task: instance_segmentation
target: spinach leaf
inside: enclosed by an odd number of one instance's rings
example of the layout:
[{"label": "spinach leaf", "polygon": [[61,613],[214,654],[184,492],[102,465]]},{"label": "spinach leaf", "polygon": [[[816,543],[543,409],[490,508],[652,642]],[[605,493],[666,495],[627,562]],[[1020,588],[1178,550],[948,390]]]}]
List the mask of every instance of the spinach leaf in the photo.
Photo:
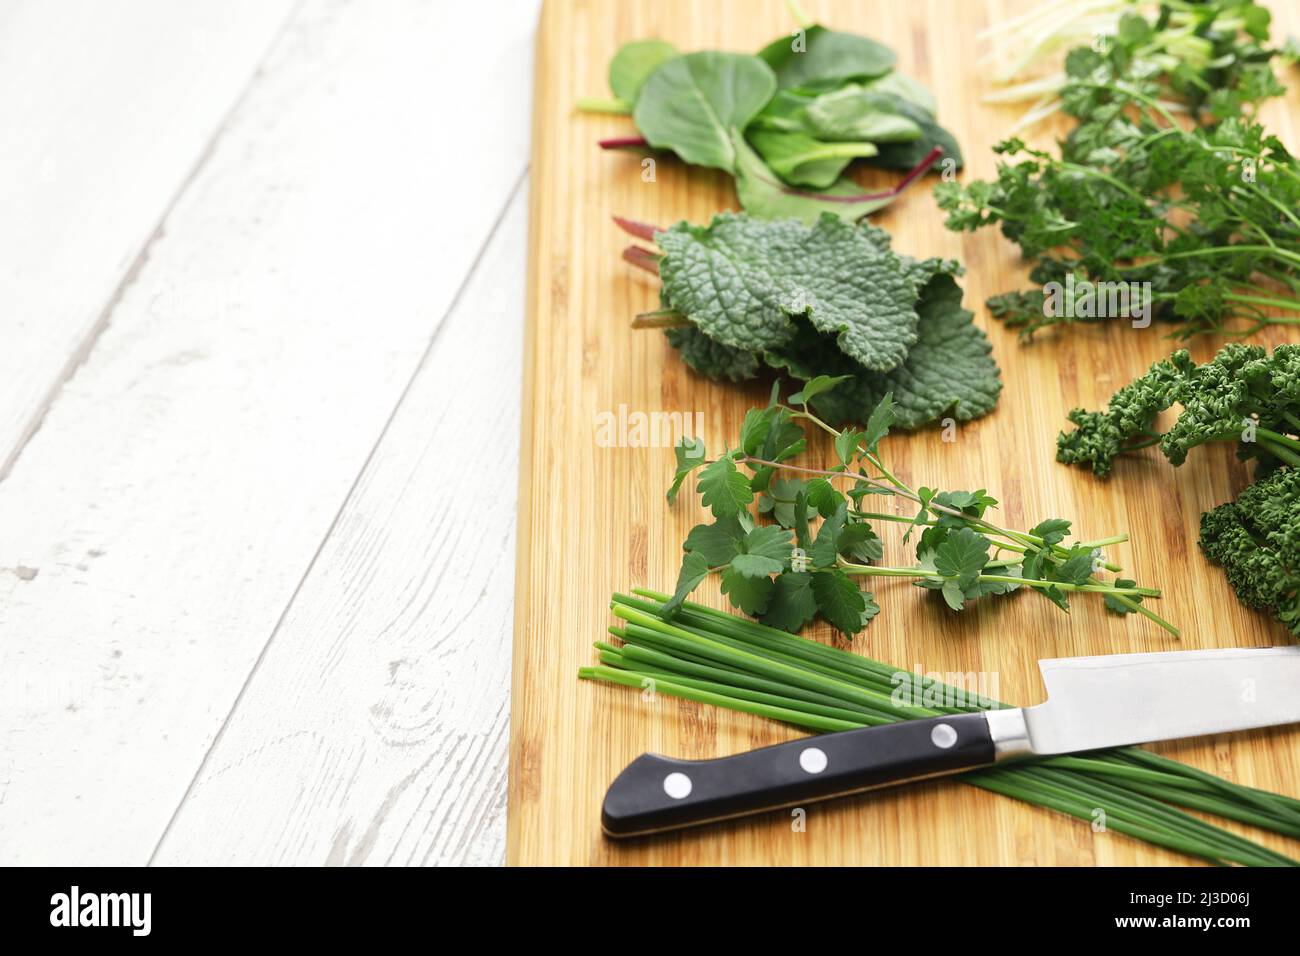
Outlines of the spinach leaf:
[{"label": "spinach leaf", "polygon": [[821,189],[833,185],[853,159],[875,156],[879,150],[872,142],[823,142],[803,133],[766,130],[754,130],[748,134],[749,141],[762,156],[771,170],[787,183]]},{"label": "spinach leaf", "polygon": [[654,147],[670,149],[687,163],[733,171],[737,159],[731,131],[744,129],[776,92],[776,80],[770,68],[759,57],[719,52],[690,53],[664,62],[647,77],[636,103],[634,119],[645,139]]},{"label": "spinach leaf", "polygon": [[889,94],[877,94],[887,98],[900,115],[909,119],[917,125],[922,132],[918,138],[905,142],[882,143],[877,156],[868,158],[869,164],[877,167],[898,170],[911,169],[936,147],[942,148],[944,161],[953,160],[955,170],[965,165],[961,149],[955,138],[921,107],[906,98]]},{"label": "spinach leaf", "polygon": [[805,128],[812,134],[826,140],[837,141],[869,140],[875,142],[904,142],[918,139],[922,134],[921,126],[899,110],[901,98],[870,91],[856,84],[849,84],[836,90],[817,96],[804,107]]},{"label": "spinach leaf", "polygon": [[937,104],[933,93],[921,83],[900,72],[894,71],[863,84],[863,88],[872,93],[896,96],[916,106],[932,119],[937,117]]},{"label": "spinach leaf", "polygon": [[854,34],[831,31],[819,24],[774,41],[757,54],[774,70],[780,89],[821,85],[828,86],[852,80],[874,78],[888,73],[894,66],[896,58],[892,50],[876,41]]},{"label": "spinach leaf", "polygon": [[616,97],[630,105],[637,102],[641,88],[651,73],[663,63],[679,56],[680,52],[671,44],[661,40],[651,39],[631,42],[623,45],[613,58],[609,66],[609,87]]},{"label": "spinach leaf", "polygon": [[848,222],[854,222],[892,202],[897,192],[864,193],[856,183],[843,177],[827,188],[815,191],[784,185],[740,134],[734,136],[737,161],[735,172],[737,196],[746,212],[759,219],[796,219],[809,225],[828,212]]}]

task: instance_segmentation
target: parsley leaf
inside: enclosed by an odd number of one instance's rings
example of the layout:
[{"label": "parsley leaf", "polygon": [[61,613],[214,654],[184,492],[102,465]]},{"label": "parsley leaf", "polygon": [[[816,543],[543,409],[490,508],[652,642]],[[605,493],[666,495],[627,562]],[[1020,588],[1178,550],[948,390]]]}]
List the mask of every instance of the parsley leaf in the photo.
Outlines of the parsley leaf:
[{"label": "parsley leaf", "polygon": [[812,574],[805,572],[791,572],[780,576],[776,581],[768,606],[761,620],[767,626],[790,632],[798,631],[813,618],[817,611],[817,602],[812,590]]},{"label": "parsley leaf", "polygon": [[811,587],[819,611],[833,627],[846,634],[857,633],[869,617],[866,597],[858,587],[842,570],[832,569],[813,572]]},{"label": "parsley leaf", "polygon": [[735,461],[729,456],[725,456],[707,465],[701,473],[697,483],[704,505],[711,508],[717,518],[734,517],[753,500],[754,494],[748,479],[737,471]]}]

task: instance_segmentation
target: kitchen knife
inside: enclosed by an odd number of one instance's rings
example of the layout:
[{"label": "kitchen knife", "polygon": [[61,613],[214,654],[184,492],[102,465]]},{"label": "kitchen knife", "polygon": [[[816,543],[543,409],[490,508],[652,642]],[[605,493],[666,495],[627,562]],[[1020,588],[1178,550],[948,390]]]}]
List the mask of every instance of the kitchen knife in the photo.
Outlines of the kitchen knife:
[{"label": "kitchen knife", "polygon": [[1300,646],[1062,658],[1038,662],[1048,699],[1029,708],[1002,709],[915,720],[814,736],[717,759],[686,761],[646,753],[631,763],[611,784],[602,807],[602,829],[611,837],[638,836],[826,799],[927,777],[951,774],[1021,757],[1073,753],[1140,743],[1231,732],[1300,721]]}]

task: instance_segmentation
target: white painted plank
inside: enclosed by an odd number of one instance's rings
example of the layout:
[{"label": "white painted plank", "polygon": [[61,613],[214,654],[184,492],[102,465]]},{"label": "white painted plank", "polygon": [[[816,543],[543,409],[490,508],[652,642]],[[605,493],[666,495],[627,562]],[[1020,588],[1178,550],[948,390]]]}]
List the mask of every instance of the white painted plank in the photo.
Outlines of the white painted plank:
[{"label": "white painted plank", "polygon": [[35,576],[0,573],[0,671],[8,682],[0,717],[0,863],[137,864],[148,859],[320,545],[526,164],[532,3],[427,4],[410,0],[341,4],[305,3],[205,164],[173,210],[134,283],[125,290],[91,357],[64,388],[0,491],[0,567],[33,569]]},{"label": "white painted plank", "polygon": [[500,864],[504,859],[514,531],[527,213],[522,188],[390,425],[160,848],[159,864]]},{"label": "white painted plank", "polygon": [[39,421],[50,398],[85,355],[118,288],[128,277],[167,209],[252,76],[292,8],[292,0],[136,0],[107,3],[100,0],[10,0],[0,6],[0,125],[5,141],[0,153],[0,442],[0,480]]}]

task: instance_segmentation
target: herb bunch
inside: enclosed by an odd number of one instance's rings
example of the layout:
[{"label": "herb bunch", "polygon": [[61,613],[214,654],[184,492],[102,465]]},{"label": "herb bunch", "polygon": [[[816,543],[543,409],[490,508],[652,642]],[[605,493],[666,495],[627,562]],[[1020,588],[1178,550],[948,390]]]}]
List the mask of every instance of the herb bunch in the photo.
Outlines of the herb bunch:
[{"label": "herb bunch", "polygon": [[[1104,413],[1074,409],[1069,415],[1076,428],[1058,436],[1058,461],[1089,466],[1099,477],[1109,475],[1118,456],[1156,443],[1173,465],[1182,465],[1191,449],[1211,442],[1237,442],[1238,458],[1256,460],[1256,481],[1235,500],[1201,515],[1200,546],[1209,559],[1222,566],[1240,601],[1250,607],[1271,610],[1292,633],[1300,637],[1300,345],[1279,345],[1270,356],[1264,348],[1237,344],[1226,345],[1212,361],[1198,367],[1183,350],[1151,367],[1150,371],[1119,390]],[[1154,425],[1159,412],[1175,404],[1183,406],[1177,420],[1162,433]]]},{"label": "herb bunch", "polygon": [[[1237,441],[1239,458],[1260,460],[1268,470],[1279,464],[1300,467],[1300,385],[1300,345],[1279,345],[1271,355],[1262,347],[1233,343],[1223,348],[1212,361],[1198,366],[1184,349],[1153,365],[1148,372],[1118,390],[1103,413],[1074,408],[1068,415],[1075,428],[1058,435],[1057,459],[1063,463],[1089,466],[1097,476],[1107,477],[1119,455],[1156,444],[1173,465],[1181,465],[1194,447],[1214,442]],[[1157,415],[1177,403],[1183,407],[1175,423],[1162,433],[1155,427]]]},{"label": "herb bunch", "polygon": [[[833,429],[808,408],[813,398],[842,384],[837,378],[820,376],[782,404],[775,388],[768,406],[747,412],[736,446],[709,460],[700,441],[677,446],[677,469],[667,498],[673,502],[687,476],[698,470],[697,490],[715,521],[693,527],[683,546],[685,553],[675,591],[664,610],[671,618],[689,594],[713,575],[734,606],[780,630],[797,631],[818,615],[844,634],[858,633],[880,611],[872,593],[859,588],[857,578],[900,578],[936,592],[956,612],[971,602],[1028,588],[1068,612],[1072,595],[1099,594],[1113,613],[1139,613],[1176,635],[1178,629],[1141,603],[1161,592],[1123,579],[1104,580],[1105,573],[1122,570],[1105,559],[1101,548],[1128,540],[1126,535],[1070,543],[1071,522],[1050,517],[1026,532],[1001,528],[986,515],[997,502],[984,491],[943,491],[930,487],[911,488],[887,468],[879,449],[896,415],[892,395],[884,396],[861,428]],[[905,524],[904,542],[917,535],[916,564],[902,567],[878,566],[884,548],[871,522]],[[824,470],[791,463],[806,449],[805,422],[832,436],[837,462]],[[882,497],[897,499],[915,511],[908,516],[873,509],[872,503]]]},{"label": "herb bunch", "polygon": [[[1174,323],[1177,337],[1209,332],[1249,334],[1268,324],[1300,324],[1296,314],[1274,315],[1275,310],[1300,311],[1300,163],[1256,119],[1259,103],[1283,92],[1259,46],[1256,29],[1217,37],[1222,85],[1205,90],[1206,74],[1148,55],[1147,48],[1160,24],[1128,13],[1112,43],[1102,52],[1081,46],[1068,54],[1061,103],[1078,124],[1061,144],[1059,158],[1012,137],[994,148],[1004,157],[994,182],[940,183],[934,192],[952,230],[974,230],[996,223],[1034,264],[1030,279],[1041,286],[1075,275],[1093,283],[1145,283],[1153,317]],[[993,313],[1029,335],[1045,326],[1087,319],[1045,314],[1045,293],[1037,289],[994,296],[988,303]],[[1191,124],[1181,121],[1162,100],[1171,82],[1186,91]]]},{"label": "herb bunch", "polygon": [[[1061,107],[1060,90],[1069,80],[1062,70],[1026,79],[1042,61],[1083,44],[1126,44],[1133,56],[1160,68],[1160,100],[1174,112],[1198,112],[1215,91],[1237,86],[1242,68],[1269,60],[1275,52],[1267,48],[1271,15],[1268,9],[1251,0],[1191,0],[1187,2],[1161,2],[1157,0],[1060,0],[1036,8],[984,30],[982,35],[994,42],[988,59],[998,64],[992,80],[1005,86],[984,98],[988,102],[1035,102],[1016,127],[1023,128],[1050,116]],[[1294,60],[1290,45],[1279,52],[1284,61]]]},{"label": "herb bunch", "polygon": [[[615,100],[580,100],[580,110],[631,114],[641,135],[603,140],[602,147],[639,151],[668,150],[689,164],[724,170],[735,178],[738,197],[745,211],[763,218],[797,218],[809,223],[825,212],[853,221],[888,204],[911,182],[945,155],[956,169],[962,164],[957,141],[937,123],[935,98],[924,86],[894,70],[894,51],[867,37],[829,30],[798,15],[801,28],[752,54],[706,51],[684,54],[660,39],[626,43],[610,62],[609,81]],[[897,187],[880,192],[864,193],[844,172],[856,159],[885,168],[911,171]]]},{"label": "herb bunch", "polygon": [[[909,719],[1001,708],[999,701],[969,700],[969,692],[853,653],[690,602],[670,614],[668,595],[637,588],[634,595],[615,594],[610,607],[619,622],[608,630],[620,643],[596,642],[600,665],[579,669],[579,678],[644,690],[764,717],[815,732],[839,731]],[[1128,836],[1221,865],[1290,866],[1297,862],[1181,809],[1209,814],[1300,839],[1300,800],[1244,786],[1139,748],[1128,747],[1079,755],[1034,758],[962,774],[957,781],[1093,823],[1097,809],[1104,810],[1109,827]],[[900,696],[900,685],[913,691]]]},{"label": "herb bunch", "polygon": [[1200,530],[1200,546],[1209,559],[1222,567],[1239,600],[1249,607],[1270,611],[1295,636],[1300,637],[1300,470],[1284,469],[1264,477],[1245,489],[1235,501],[1221,505],[1202,515]]},{"label": "herb bunch", "polygon": [[837,389],[813,392],[812,401],[820,415],[834,423],[864,420],[886,393],[893,393],[896,423],[917,429],[950,413],[963,422],[992,411],[1002,386],[988,340],[961,304],[960,264],[935,258],[918,260],[895,254],[883,229],[849,223],[825,213],[811,227],[795,220],[762,221],[743,214],[723,213],[705,227],[680,223],[666,230],[619,219],[620,226],[637,237],[656,242],[657,253],[634,245],[623,253],[627,260],[661,276],[661,309],[637,317],[633,327],[665,328],[670,341],[691,368],[716,379],[742,382],[770,368],[800,382],[827,375],[842,380]]}]

